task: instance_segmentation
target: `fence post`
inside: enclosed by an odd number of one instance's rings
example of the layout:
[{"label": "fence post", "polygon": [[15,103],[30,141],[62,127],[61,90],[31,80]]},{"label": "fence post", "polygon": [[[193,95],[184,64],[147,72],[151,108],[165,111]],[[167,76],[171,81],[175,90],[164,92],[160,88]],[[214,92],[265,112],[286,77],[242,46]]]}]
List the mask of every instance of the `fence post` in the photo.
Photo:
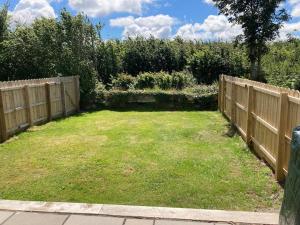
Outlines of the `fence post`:
[{"label": "fence post", "polygon": [[7,140],[8,138],[7,129],[6,125],[5,116],[3,100],[3,91],[4,90],[0,89],[0,119],[1,127],[0,125],[1,133],[0,131],[1,137],[1,142],[3,142]]},{"label": "fence post", "polygon": [[251,143],[252,129],[252,123],[253,117],[252,119],[253,103],[253,86],[248,86],[248,91],[247,108],[247,124],[246,137],[246,141],[248,145]]},{"label": "fence post", "polygon": [[285,135],[287,120],[288,100],[288,94],[286,93],[281,93],[280,95],[279,108],[279,122],[278,127],[277,148],[276,168],[275,175],[278,182],[283,181],[285,177],[283,169],[283,164],[282,159],[283,161],[283,155],[285,147]]},{"label": "fence post", "polygon": [[219,75],[218,90],[218,108],[220,112],[221,110],[221,98],[222,92],[221,94],[222,88],[221,79],[222,75]]},{"label": "fence post", "polygon": [[48,121],[51,121],[52,119],[52,109],[51,94],[51,85],[50,83],[46,83],[45,85],[46,91],[46,95],[47,109]]},{"label": "fence post", "polygon": [[226,82],[225,77],[226,76],[222,75],[222,113],[225,113],[226,97]]},{"label": "fence post", "polygon": [[231,94],[231,121],[234,126],[236,122],[236,117],[235,119],[236,113],[236,93],[235,89],[236,89],[234,81],[232,79],[231,83],[232,81],[231,85],[232,83]]},{"label": "fence post", "polygon": [[75,90],[76,102],[76,111],[79,112],[80,110],[80,87],[79,76],[75,76],[74,79]]},{"label": "fence post", "polygon": [[65,89],[65,85],[63,81],[62,80],[60,84],[61,88],[61,96],[62,110],[62,114],[65,118],[67,116],[66,107]]},{"label": "fence post", "polygon": [[27,117],[29,126],[32,126],[33,125],[32,110],[31,101],[29,91],[29,87],[30,86],[26,85],[24,87],[24,93],[26,108]]}]

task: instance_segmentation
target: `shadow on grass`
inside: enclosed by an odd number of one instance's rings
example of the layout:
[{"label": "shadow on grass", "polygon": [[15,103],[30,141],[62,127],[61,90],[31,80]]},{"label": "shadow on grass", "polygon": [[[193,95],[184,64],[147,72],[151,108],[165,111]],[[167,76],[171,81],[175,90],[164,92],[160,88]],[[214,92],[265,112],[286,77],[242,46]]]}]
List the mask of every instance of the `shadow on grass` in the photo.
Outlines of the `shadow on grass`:
[{"label": "shadow on grass", "polygon": [[188,112],[197,111],[209,111],[214,112],[212,111],[217,111],[217,106],[197,107],[192,107],[186,106],[188,107],[182,106],[169,106],[167,105],[163,106],[139,104],[131,104],[131,105],[119,107],[115,107],[98,106],[92,109],[87,109],[82,111],[81,113],[92,113],[104,110],[107,110],[119,112],[160,112],[175,111],[173,112],[180,111],[184,111]]},{"label": "shadow on grass", "polygon": [[[272,173],[275,174],[274,168],[262,157],[255,151],[252,140],[247,146],[247,149],[259,159],[265,166],[269,167],[270,170],[274,172]],[[239,137],[240,135],[238,131],[238,130],[235,125],[230,122],[230,120],[229,120],[225,117],[229,123],[227,125],[227,130],[224,134],[224,136],[231,138],[232,138],[238,135]],[[281,181],[277,183],[284,189],[285,184],[285,180]]]}]

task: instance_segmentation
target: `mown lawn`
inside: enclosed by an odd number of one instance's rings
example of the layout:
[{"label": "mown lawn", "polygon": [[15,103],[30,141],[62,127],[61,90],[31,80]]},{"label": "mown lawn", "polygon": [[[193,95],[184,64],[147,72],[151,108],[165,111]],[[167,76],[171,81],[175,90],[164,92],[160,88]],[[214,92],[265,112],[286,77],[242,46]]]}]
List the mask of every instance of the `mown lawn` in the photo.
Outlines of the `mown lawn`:
[{"label": "mown lawn", "polygon": [[239,137],[230,138],[224,135],[227,128],[227,123],[218,112],[134,112],[99,111],[101,112],[87,113],[33,128],[0,145],[0,199],[59,201],[121,204],[178,207],[238,210],[258,210],[269,211],[278,210],[282,194],[282,188],[273,180],[271,170],[260,162],[246,147]]}]

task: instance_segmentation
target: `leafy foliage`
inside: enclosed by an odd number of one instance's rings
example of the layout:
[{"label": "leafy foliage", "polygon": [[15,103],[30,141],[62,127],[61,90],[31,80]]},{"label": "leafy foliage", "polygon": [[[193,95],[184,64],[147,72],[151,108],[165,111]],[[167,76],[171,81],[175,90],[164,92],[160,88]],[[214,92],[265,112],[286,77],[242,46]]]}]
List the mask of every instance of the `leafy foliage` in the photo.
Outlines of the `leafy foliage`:
[{"label": "leafy foliage", "polygon": [[52,19],[41,19],[37,20],[30,26],[19,26],[13,31],[9,32],[8,37],[2,42],[0,52],[0,68],[1,80],[10,80],[34,78],[57,76],[80,75],[81,91],[83,101],[88,101],[94,93],[97,76],[95,62],[95,43],[100,40],[97,34],[97,30],[87,18],[81,14],[73,16],[66,11],[62,11],[58,20]]},{"label": "leafy foliage", "polygon": [[143,73],[138,76],[137,79],[136,85],[135,85],[137,89],[148,89],[146,88],[153,89],[155,87],[156,83],[156,74],[154,73],[146,72],[148,73]]},{"label": "leafy foliage", "polygon": [[118,90],[114,90],[104,91],[98,96],[100,96],[97,100],[97,104],[99,104],[103,107],[114,108],[122,108],[139,107],[141,106],[153,108],[170,110],[171,109],[186,109],[209,110],[217,110],[217,90],[216,86],[211,87],[209,86],[198,86],[198,92],[193,92],[192,89],[187,89],[182,91],[174,90],[169,91],[156,89],[140,90],[136,90],[132,89],[127,91]]},{"label": "leafy foliage", "polygon": [[127,74],[121,73],[123,74],[119,74],[112,82],[112,86],[115,88],[122,90],[127,90],[133,87],[136,81],[136,79],[134,77]]},{"label": "leafy foliage", "polygon": [[[58,76],[80,75],[82,103],[89,104],[95,97],[98,92],[99,87],[107,89],[111,87],[126,90],[130,87],[141,89],[155,88],[164,90],[175,89],[179,90],[193,87],[197,84],[211,84],[218,79],[218,75],[223,73],[235,76],[249,77],[250,69],[248,58],[247,46],[237,46],[232,43],[223,43],[219,42],[207,43],[196,41],[186,41],[179,38],[172,40],[160,40],[153,38],[147,39],[140,37],[134,39],[102,41],[101,36],[102,25],[93,25],[84,15],[80,14],[73,16],[64,9],[57,19],[39,19],[29,26],[18,26],[13,30],[7,29],[7,10],[5,6],[0,12],[0,81],[8,80],[27,79]],[[289,41],[267,44],[271,51],[262,58],[262,70],[267,81],[276,85],[300,89],[299,63],[300,41],[295,39],[290,39]]]},{"label": "leafy foliage", "polygon": [[260,71],[261,67],[261,57],[268,51],[267,42],[273,40],[278,34],[283,23],[289,19],[287,12],[284,8],[278,9],[281,3],[286,2],[283,0],[252,0],[248,1],[240,0],[212,0],[219,9],[221,13],[228,17],[229,21],[241,25],[243,29],[243,34],[238,38],[243,40],[243,42],[247,49],[248,57],[251,63],[251,79],[262,79]]},{"label": "leafy foliage", "polygon": [[262,60],[262,65],[267,81],[271,84],[295,89],[300,90],[300,40],[292,39],[286,42],[282,42],[274,43],[270,45],[270,50],[269,54],[265,55]]},{"label": "leafy foliage", "polygon": [[8,4],[6,4],[8,3],[4,4],[2,8],[0,10],[0,43],[2,42],[7,34],[7,29],[8,25],[7,23],[8,17],[7,19],[8,13]]}]

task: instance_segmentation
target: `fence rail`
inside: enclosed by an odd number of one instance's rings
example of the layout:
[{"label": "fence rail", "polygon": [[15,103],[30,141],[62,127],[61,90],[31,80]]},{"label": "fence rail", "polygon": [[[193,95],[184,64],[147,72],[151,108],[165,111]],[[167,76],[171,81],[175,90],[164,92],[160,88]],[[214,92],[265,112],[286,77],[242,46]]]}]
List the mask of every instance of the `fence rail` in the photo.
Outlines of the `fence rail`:
[{"label": "fence rail", "polygon": [[221,75],[219,85],[219,109],[235,126],[247,144],[251,145],[257,154],[264,159],[274,169],[277,181],[283,181],[288,172],[288,166],[290,155],[291,136],[293,128],[300,124],[300,92],[291,89],[281,88],[270,85],[244,79]]},{"label": "fence rail", "polygon": [[79,87],[79,78],[77,75],[72,77],[63,77],[29,80],[0,82],[0,140],[3,142],[13,135],[31,126],[41,124],[56,118],[67,116],[78,111],[79,111],[80,94]]}]

